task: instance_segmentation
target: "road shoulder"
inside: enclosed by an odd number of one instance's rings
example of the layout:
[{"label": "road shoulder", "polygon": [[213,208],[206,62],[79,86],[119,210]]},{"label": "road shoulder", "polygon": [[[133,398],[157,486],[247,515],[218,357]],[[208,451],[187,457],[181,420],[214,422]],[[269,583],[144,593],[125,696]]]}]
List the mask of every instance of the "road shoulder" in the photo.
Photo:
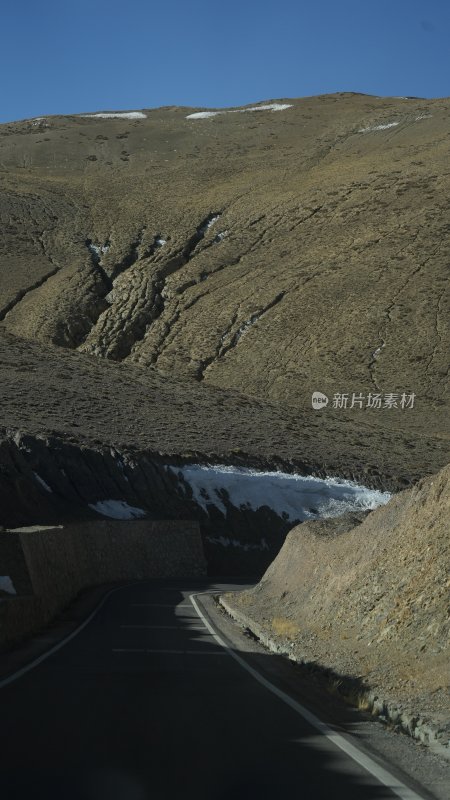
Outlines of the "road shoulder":
[{"label": "road shoulder", "polygon": [[401,733],[393,731],[372,715],[349,706],[338,696],[330,692],[330,685],[322,675],[304,670],[284,656],[271,653],[247,630],[234,621],[216,601],[211,594],[198,594],[196,600],[206,618],[228,646],[264,677],[314,714],[323,722],[346,737],[354,741],[357,747],[424,796],[438,800],[446,800],[449,795],[449,776],[448,761]]}]

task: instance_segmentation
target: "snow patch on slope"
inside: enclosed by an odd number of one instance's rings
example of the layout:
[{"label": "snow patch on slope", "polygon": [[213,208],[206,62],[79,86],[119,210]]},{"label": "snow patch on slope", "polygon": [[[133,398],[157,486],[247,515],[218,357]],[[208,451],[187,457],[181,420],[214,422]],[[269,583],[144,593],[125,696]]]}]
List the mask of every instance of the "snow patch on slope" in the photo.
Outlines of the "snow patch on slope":
[{"label": "snow patch on slope", "polygon": [[262,551],[269,550],[269,547],[265,538],[262,538],[259,543],[250,543],[242,542],[238,540],[221,535],[218,537],[206,536],[206,538],[210,543],[222,546],[226,548],[230,547],[240,549],[246,552],[253,550]]},{"label": "snow patch on slope", "polygon": [[51,488],[37,473],[33,471],[33,476],[34,474],[35,479],[47,492],[52,493],[52,489]]},{"label": "snow patch on slope", "polygon": [[208,118],[223,114],[232,113],[245,113],[249,112],[272,111],[272,112],[285,110],[292,107],[292,104],[283,104],[276,103],[272,104],[266,104],[258,106],[241,109],[228,109],[213,111],[209,111],[195,112],[186,116],[186,119],[201,119]]},{"label": "snow patch on slope", "polygon": [[226,499],[236,508],[256,511],[263,507],[269,507],[281,518],[292,521],[338,516],[349,511],[371,510],[387,502],[391,498],[389,493],[366,488],[350,481],[333,478],[322,479],[278,472],[264,472],[251,469],[220,465],[216,466],[188,465],[181,467],[166,467],[176,475],[179,475],[191,488],[194,501],[208,514],[208,506],[214,506],[227,516]]},{"label": "snow patch on slope", "polygon": [[221,242],[228,234],[228,230],[224,230],[224,231],[219,232],[216,236],[214,241],[217,243]]},{"label": "snow patch on slope", "polygon": [[265,312],[265,310],[262,310],[255,313],[244,323],[241,326],[237,332],[235,338],[236,344],[242,339]]},{"label": "snow patch on slope", "polygon": [[397,126],[401,123],[397,122],[390,122],[392,123],[380,124],[376,126],[359,129],[358,133],[364,133],[383,130],[389,129],[393,127]]},{"label": "snow patch on slope", "polygon": [[236,113],[255,112],[267,110],[276,111],[281,111],[293,107],[292,104],[281,104],[276,103],[272,104],[268,104],[237,110],[237,112],[230,112],[232,113]]},{"label": "snow patch on slope", "polygon": [[111,119],[115,118],[134,119],[146,119],[147,115],[141,112],[116,112],[112,113],[103,113],[85,114],[80,116],[87,118],[92,118]]},{"label": "snow patch on slope", "polygon": [[383,340],[381,345],[379,346],[374,350],[372,354],[372,358],[376,360],[386,345],[386,342]]},{"label": "snow patch on slope", "polygon": [[209,112],[205,111],[206,112],[196,112],[186,116],[186,119],[201,119],[213,117],[227,112],[217,111],[213,112]]},{"label": "snow patch on slope", "polygon": [[17,593],[11,578],[10,576],[0,576],[0,590],[12,595],[16,595]]},{"label": "snow patch on slope", "polygon": [[87,246],[89,250],[94,256],[100,260],[102,256],[106,254],[110,250],[110,245],[106,243],[103,245],[97,245],[91,242]]},{"label": "snow patch on slope", "polygon": [[139,508],[130,506],[129,504],[122,500],[109,499],[109,500],[98,501],[94,504],[89,504],[89,507],[96,512],[101,515],[109,518],[127,520],[146,517],[146,511]]}]

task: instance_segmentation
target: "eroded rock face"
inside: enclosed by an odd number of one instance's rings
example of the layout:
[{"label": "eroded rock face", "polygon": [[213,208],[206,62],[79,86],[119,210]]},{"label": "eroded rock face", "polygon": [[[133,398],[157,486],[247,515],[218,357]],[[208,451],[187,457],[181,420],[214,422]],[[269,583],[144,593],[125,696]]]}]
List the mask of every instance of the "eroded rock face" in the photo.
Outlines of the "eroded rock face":
[{"label": "eroded rock face", "polygon": [[447,222],[449,177],[446,165],[449,104],[446,100],[386,99],[347,94],[295,100],[281,110],[188,119],[185,109],[157,109],[137,118],[57,117],[47,119],[45,130],[28,122],[0,126],[0,147],[7,192],[3,214],[3,249],[0,302],[7,329],[15,334],[80,349],[92,354],[202,381],[303,410],[309,407],[311,392],[415,392],[419,414],[384,415],[382,425],[413,430],[427,416],[427,425],[442,432],[445,390],[448,379],[448,277],[446,255],[450,242]]}]

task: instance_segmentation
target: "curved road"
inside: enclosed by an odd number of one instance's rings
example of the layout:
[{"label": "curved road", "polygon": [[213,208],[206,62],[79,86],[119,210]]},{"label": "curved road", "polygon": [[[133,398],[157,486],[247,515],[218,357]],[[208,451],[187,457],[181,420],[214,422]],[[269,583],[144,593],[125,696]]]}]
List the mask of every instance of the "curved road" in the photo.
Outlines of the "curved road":
[{"label": "curved road", "polygon": [[289,797],[311,799],[380,800],[396,797],[413,800],[430,796],[403,785],[402,781],[390,789],[362,764],[349,755],[335,742],[300,713],[296,703],[275,686],[273,677],[264,677],[264,664],[256,663],[222,632],[215,636],[219,615],[209,617],[200,595],[192,602],[192,593],[236,588],[237,586],[173,581],[137,584],[120,588],[110,594],[89,623],[75,636],[33,668],[8,683],[0,681],[0,795],[3,800],[44,798],[51,800],[175,800],[179,799],[212,800]]}]

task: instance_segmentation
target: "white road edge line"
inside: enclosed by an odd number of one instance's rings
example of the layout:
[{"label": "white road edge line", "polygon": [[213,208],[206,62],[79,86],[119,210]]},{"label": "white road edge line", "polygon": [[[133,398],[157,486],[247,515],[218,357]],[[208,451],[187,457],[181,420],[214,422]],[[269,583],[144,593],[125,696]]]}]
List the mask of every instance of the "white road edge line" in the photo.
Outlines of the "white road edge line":
[{"label": "white road edge line", "polygon": [[205,594],[218,593],[209,591],[190,595],[191,602],[195,610],[218,644],[250,674],[261,684],[294,710],[325,737],[373,776],[382,784],[403,800],[426,800],[403,783],[369,756],[340,734],[334,731],[311,712],[260,674],[257,670],[252,667],[227,644],[213,628],[198,606],[195,598]]}]

